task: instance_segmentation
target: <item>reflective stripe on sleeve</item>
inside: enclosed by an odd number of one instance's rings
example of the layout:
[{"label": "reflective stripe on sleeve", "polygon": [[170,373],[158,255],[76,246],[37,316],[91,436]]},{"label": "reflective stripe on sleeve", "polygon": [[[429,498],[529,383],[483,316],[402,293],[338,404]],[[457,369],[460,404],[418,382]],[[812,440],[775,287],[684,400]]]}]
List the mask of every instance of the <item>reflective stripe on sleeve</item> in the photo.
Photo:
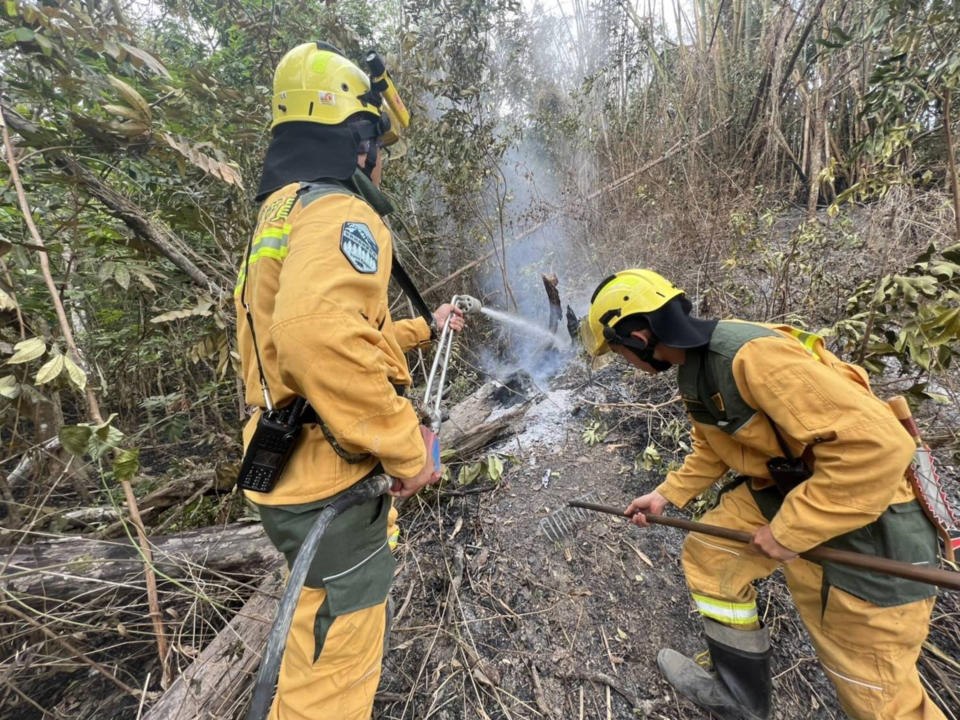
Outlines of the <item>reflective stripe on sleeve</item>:
[{"label": "reflective stripe on sleeve", "polygon": [[756,602],[746,603],[735,603],[693,593],[692,596],[700,613],[705,616],[724,624],[730,625],[749,624],[758,623],[758,617]]},{"label": "reflective stripe on sleeve", "polygon": [[816,341],[822,341],[822,337],[816,334],[803,331],[795,328],[791,328],[789,333],[801,342],[801,343],[808,352],[819,360],[822,360],[815,349]]},{"label": "reflective stripe on sleeve", "polygon": [[261,258],[267,258],[282,261],[288,253],[289,234],[292,228],[292,224],[285,224],[281,227],[267,228],[256,236],[252,244],[249,262],[245,259],[240,268],[235,288],[235,295],[239,295],[241,291],[246,272],[246,268],[254,264]]}]

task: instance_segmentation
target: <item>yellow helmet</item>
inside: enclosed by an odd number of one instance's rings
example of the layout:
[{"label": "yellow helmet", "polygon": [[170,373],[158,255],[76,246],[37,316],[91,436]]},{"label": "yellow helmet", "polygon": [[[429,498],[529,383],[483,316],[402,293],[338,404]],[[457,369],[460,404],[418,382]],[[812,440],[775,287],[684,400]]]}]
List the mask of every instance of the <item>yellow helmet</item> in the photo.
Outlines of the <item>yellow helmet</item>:
[{"label": "yellow helmet", "polygon": [[603,280],[593,294],[588,314],[581,322],[580,329],[581,338],[588,353],[595,357],[610,351],[609,341],[617,337],[614,328],[623,319],[633,315],[650,315],[661,309],[674,298],[682,296],[684,292],[653,270],[635,268],[622,271]]},{"label": "yellow helmet", "polygon": [[366,112],[380,119],[382,113],[379,94],[371,94],[371,83],[368,75],[333,46],[319,41],[299,45],[291,50],[282,58],[275,71],[271,129],[282,123],[295,121],[337,125],[358,112]]}]

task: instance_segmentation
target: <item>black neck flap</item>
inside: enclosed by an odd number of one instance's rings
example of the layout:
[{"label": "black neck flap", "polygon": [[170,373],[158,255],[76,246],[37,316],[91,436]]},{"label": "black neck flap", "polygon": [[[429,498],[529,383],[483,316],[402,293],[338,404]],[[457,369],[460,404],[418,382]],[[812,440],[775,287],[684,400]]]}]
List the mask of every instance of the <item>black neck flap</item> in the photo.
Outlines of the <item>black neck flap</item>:
[{"label": "black neck flap", "polygon": [[306,122],[289,122],[276,126],[266,155],[256,200],[261,201],[274,191],[294,182],[310,182],[322,179],[346,181],[352,178],[357,168],[357,162],[359,141],[356,131],[347,124],[333,126]]}]

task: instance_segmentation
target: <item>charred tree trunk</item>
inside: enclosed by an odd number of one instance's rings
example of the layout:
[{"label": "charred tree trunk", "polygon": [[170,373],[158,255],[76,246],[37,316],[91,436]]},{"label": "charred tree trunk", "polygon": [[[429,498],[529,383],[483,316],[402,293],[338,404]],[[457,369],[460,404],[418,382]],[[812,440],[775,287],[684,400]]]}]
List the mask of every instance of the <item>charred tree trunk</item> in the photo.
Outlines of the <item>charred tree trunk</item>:
[{"label": "charred tree trunk", "polygon": [[563,314],[561,303],[558,290],[558,279],[556,275],[548,275],[542,274],[541,276],[548,299],[550,310],[548,324],[548,328],[551,333],[556,333]]}]

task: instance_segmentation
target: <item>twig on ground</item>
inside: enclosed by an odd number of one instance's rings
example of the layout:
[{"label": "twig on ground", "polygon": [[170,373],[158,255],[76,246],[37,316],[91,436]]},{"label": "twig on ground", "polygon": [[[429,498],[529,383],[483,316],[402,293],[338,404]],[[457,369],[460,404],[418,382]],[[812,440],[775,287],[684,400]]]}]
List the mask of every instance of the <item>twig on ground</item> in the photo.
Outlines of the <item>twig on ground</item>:
[{"label": "twig on ground", "polygon": [[20,690],[13,682],[6,678],[3,678],[3,683],[15,694],[22,700],[34,708],[41,713],[43,717],[56,717],[54,714],[46,710],[35,701]]},{"label": "twig on ground", "polygon": [[529,668],[533,684],[534,696],[538,706],[547,718],[553,720],[554,715],[545,697],[540,679],[535,662],[529,661]]},{"label": "twig on ground", "polygon": [[12,615],[29,624],[41,632],[51,640],[61,645],[71,653],[73,657],[90,667],[121,689],[135,698],[140,699],[140,690],[125,683],[108,671],[106,667],[90,658],[64,638],[58,636],[48,628],[27,615],[7,604],[0,605],[0,610]]},{"label": "twig on ground", "polygon": [[637,697],[624,688],[617,680],[603,673],[586,670],[576,670],[566,673],[554,673],[554,676],[560,679],[573,680],[578,680],[600,684],[608,687],[618,693],[634,707],[638,706],[640,703]]}]

